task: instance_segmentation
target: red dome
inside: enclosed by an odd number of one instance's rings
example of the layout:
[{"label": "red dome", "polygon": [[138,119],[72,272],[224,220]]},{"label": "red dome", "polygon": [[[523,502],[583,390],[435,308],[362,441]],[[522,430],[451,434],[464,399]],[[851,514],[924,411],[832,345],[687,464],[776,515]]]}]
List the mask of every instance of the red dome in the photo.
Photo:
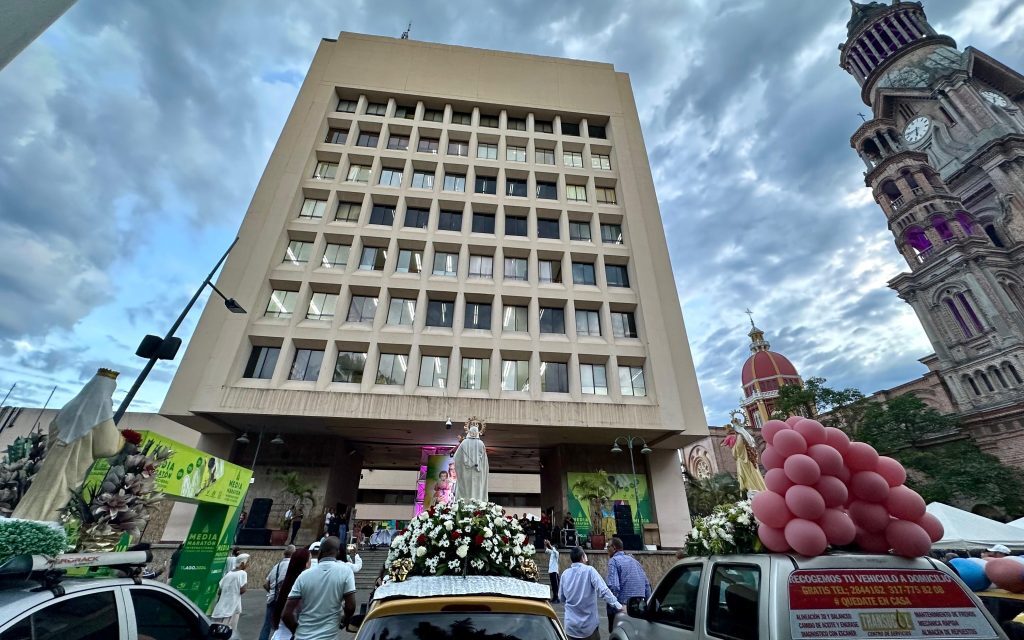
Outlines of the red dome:
[{"label": "red dome", "polygon": [[792,363],[783,355],[770,351],[759,351],[752,354],[743,365],[741,374],[743,387],[747,387],[756,380],[779,378],[799,378],[797,371]]}]

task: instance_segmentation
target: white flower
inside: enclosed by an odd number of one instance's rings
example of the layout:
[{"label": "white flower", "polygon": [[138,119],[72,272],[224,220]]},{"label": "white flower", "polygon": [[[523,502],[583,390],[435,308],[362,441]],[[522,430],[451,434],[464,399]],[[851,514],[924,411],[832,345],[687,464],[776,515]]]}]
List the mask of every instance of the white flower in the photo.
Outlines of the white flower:
[{"label": "white flower", "polygon": [[445,521],[444,526],[447,531],[452,531],[453,527],[454,526],[452,521],[448,520],[449,521]]},{"label": "white flower", "polygon": [[483,534],[485,538],[489,538],[493,536],[493,532],[491,528],[487,527],[483,529]]},{"label": "white flower", "polygon": [[449,545],[449,539],[447,538],[442,538],[439,542],[438,544],[443,547],[448,547]]},{"label": "white flower", "polygon": [[464,559],[467,555],[469,550],[469,546],[465,544],[458,546],[456,552],[457,556]]},{"label": "white flower", "polygon": [[427,551],[425,547],[418,547],[416,551],[416,553],[417,557],[421,557],[425,556],[426,552]]},{"label": "white flower", "polygon": [[520,533],[515,536],[515,540],[517,544],[521,545],[526,539],[526,538],[525,534]]},{"label": "white flower", "polygon": [[460,565],[460,561],[457,559],[455,559],[448,562],[448,567],[452,569],[458,569]]},{"label": "white flower", "polygon": [[513,547],[513,551],[514,555],[521,555],[523,552],[523,548],[517,545]]}]

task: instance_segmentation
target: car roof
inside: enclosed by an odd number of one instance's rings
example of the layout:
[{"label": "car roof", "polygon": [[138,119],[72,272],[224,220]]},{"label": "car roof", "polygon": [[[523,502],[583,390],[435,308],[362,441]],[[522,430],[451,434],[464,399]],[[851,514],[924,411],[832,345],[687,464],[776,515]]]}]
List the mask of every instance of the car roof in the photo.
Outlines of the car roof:
[{"label": "car roof", "polygon": [[905,558],[891,555],[848,553],[834,553],[813,557],[807,557],[791,554],[770,553],[772,554],[735,554],[711,556],[696,556],[684,558],[675,564],[691,563],[695,560],[706,560],[713,562],[743,563],[769,557],[774,561],[792,564],[794,570],[800,569],[805,570],[846,568],[847,569],[941,569],[942,564],[927,558]]},{"label": "car roof", "polygon": [[458,596],[436,596],[413,598],[395,598],[382,601],[368,613],[367,619],[397,615],[448,612],[483,612],[516,613],[548,617],[557,621],[557,617],[550,604],[543,600],[502,596],[460,595]]},{"label": "car roof", "polygon": [[[0,610],[10,606],[16,605],[18,610],[24,610],[57,598],[51,590],[39,588],[39,583],[32,580],[27,580],[16,583],[8,583],[0,582]],[[137,583],[129,578],[63,578],[59,584],[64,590],[64,597],[87,591],[109,589],[120,586],[133,586],[137,584],[158,588],[165,591],[174,591],[164,583],[151,580],[142,580]]]}]

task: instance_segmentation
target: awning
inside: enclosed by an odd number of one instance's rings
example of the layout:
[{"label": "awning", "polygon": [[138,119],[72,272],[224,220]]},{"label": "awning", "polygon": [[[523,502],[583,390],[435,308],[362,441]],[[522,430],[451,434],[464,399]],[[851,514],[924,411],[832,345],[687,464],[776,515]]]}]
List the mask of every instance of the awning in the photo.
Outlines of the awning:
[{"label": "awning", "polygon": [[941,503],[933,502],[927,506],[927,511],[939,519],[944,528],[944,537],[932,545],[935,549],[985,549],[997,544],[1002,544],[1013,549],[1024,550],[1024,528],[1002,523]]}]

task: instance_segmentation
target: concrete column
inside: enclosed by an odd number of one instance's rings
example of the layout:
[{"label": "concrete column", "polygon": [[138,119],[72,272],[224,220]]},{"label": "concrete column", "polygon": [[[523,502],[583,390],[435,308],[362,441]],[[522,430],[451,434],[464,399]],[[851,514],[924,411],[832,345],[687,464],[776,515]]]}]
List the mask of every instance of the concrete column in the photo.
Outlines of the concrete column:
[{"label": "concrete column", "polygon": [[854,46],[851,50],[850,57],[857,62],[862,71],[863,77],[866,78],[873,66],[869,64],[863,53]]},{"label": "concrete column", "polygon": [[895,15],[887,19],[887,20],[891,21],[891,26],[901,34],[906,42],[911,42],[915,38],[905,30]]},{"label": "concrete column", "polygon": [[873,170],[874,166],[868,158],[862,151],[858,150],[858,155],[862,160],[865,164],[868,171]]},{"label": "concrete column", "polygon": [[868,48],[872,51],[876,58],[880,63],[885,59],[885,55],[875,44],[873,40],[869,35],[873,36],[875,35],[873,31],[869,29],[861,38],[861,41],[866,44]]},{"label": "concrete column", "polygon": [[649,486],[656,520],[659,526],[662,547],[683,547],[686,536],[692,527],[683,478],[680,467],[677,451],[673,449],[659,449],[646,456],[649,469]]},{"label": "concrete column", "polygon": [[948,360],[949,356],[948,350],[942,335],[930,315],[928,302],[913,294],[908,301],[917,315],[928,338],[940,359],[944,360]]},{"label": "concrete column", "polygon": [[[975,312],[984,326],[995,328],[1000,335],[1005,336],[1011,335],[1011,331],[1006,321],[1006,317],[995,305],[989,290],[978,280],[978,272],[982,271],[975,265],[969,265],[963,273],[964,279],[974,296],[975,306]],[[970,323],[972,330],[977,330],[968,316],[965,320]]]},{"label": "concrete column", "polygon": [[[336,507],[341,504],[351,512],[356,504],[357,494],[363,467],[363,460],[362,455],[354,451],[347,442],[339,439],[334,445],[335,453],[334,458],[335,464],[330,468],[325,493],[324,503],[318,511],[328,507]],[[412,507],[408,512],[412,517]],[[337,512],[340,517],[342,512]]]},{"label": "concrete column", "polygon": [[917,39],[921,36],[922,31],[914,22],[907,13],[899,13],[894,15],[898,23],[902,23],[907,29],[910,34],[912,39]]},{"label": "concrete column", "polygon": [[897,153],[901,151],[901,147],[900,143],[892,139],[887,129],[880,132],[894,153]]},{"label": "concrete column", "polygon": [[[899,41],[894,34],[894,33],[888,24],[884,21],[879,21],[878,26],[881,32],[888,36],[891,43],[890,51],[894,52],[898,50],[900,46]],[[879,37],[879,43],[885,46],[885,42]]]}]

